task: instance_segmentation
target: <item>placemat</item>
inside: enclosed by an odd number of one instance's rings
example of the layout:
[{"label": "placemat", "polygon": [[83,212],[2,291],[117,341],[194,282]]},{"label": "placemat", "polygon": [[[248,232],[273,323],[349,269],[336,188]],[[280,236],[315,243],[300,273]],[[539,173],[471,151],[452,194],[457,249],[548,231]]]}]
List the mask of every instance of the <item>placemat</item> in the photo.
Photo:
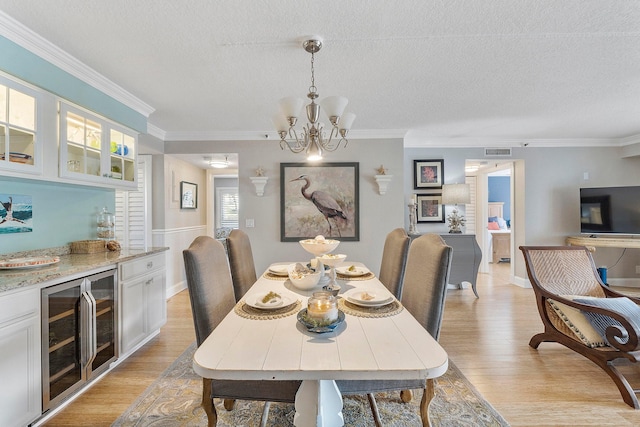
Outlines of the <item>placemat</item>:
[{"label": "placemat", "polygon": [[257,320],[265,320],[281,318],[297,313],[301,308],[301,301],[299,300],[289,305],[278,309],[270,310],[263,310],[252,307],[241,300],[235,305],[234,309],[235,313],[242,317]]},{"label": "placemat", "polygon": [[268,272],[263,273],[263,277],[267,279],[274,280],[283,280],[283,281],[288,279],[288,276],[282,276],[271,273],[267,271]]},{"label": "placemat", "polygon": [[353,281],[360,280],[369,280],[375,277],[375,273],[369,272],[361,276],[350,276],[341,274],[337,272],[336,271],[336,275],[338,279],[345,280]]},{"label": "placemat", "polygon": [[392,303],[379,307],[363,307],[349,302],[344,298],[340,298],[338,302],[338,307],[347,314],[359,317],[370,317],[368,318],[387,317],[400,313],[403,309],[402,305],[396,298]]}]

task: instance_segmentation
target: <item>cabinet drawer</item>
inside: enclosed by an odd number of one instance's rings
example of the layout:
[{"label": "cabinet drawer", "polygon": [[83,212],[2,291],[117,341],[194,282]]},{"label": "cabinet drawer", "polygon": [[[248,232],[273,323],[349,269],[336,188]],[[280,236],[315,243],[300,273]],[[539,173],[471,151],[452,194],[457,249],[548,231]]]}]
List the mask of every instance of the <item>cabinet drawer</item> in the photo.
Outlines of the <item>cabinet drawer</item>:
[{"label": "cabinet drawer", "polygon": [[40,300],[39,289],[29,289],[31,290],[22,291],[0,297],[0,326],[4,323],[10,322],[15,319],[33,316],[39,316],[40,312]]},{"label": "cabinet drawer", "polygon": [[164,268],[165,264],[165,254],[163,253],[148,256],[120,264],[120,281],[126,281],[139,276],[150,272],[159,270]]}]

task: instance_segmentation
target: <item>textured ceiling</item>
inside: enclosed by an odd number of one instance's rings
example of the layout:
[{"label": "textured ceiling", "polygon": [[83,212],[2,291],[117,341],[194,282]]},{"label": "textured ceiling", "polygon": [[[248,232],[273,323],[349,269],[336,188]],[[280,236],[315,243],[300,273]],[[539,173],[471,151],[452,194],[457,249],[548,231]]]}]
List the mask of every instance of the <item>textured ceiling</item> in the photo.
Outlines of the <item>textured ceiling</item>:
[{"label": "textured ceiling", "polygon": [[521,0],[486,1],[474,0],[418,0],[391,2],[332,0],[259,0],[249,1],[125,0],[0,0],[0,10],[90,67],[152,107],[149,123],[168,139],[234,139],[275,134],[271,120],[281,96],[305,96],[310,82],[310,55],[300,47],[305,36],[315,34],[324,38],[324,47],[316,56],[316,83],[320,96],[343,95],[350,99],[348,109],[357,115],[351,137],[406,136],[405,145],[515,143],[519,141],[546,142],[622,143],[640,138],[640,1],[622,0],[593,1]]}]

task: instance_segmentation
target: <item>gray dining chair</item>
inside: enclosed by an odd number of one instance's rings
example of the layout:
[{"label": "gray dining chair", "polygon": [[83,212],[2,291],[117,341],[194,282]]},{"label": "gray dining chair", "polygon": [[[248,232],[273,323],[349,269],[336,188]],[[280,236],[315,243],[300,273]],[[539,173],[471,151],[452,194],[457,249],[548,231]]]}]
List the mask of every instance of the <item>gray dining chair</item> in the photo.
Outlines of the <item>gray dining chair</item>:
[{"label": "gray dining chair", "polygon": [[[438,234],[426,234],[417,238],[410,244],[407,257],[401,303],[404,307],[421,323],[434,339],[438,340],[444,311],[446,291],[452,260],[452,248],[448,246]],[[411,389],[423,389],[423,395],[420,406],[420,415],[424,426],[429,426],[428,417],[428,406],[435,394],[435,384],[433,379],[426,380],[354,380],[336,381],[338,387],[343,395],[356,394],[367,394],[376,426],[380,427],[382,424],[373,393],[388,391],[401,390],[401,400],[408,403],[412,398]]]},{"label": "gray dining chair", "polygon": [[236,302],[240,300],[251,287],[256,282],[257,278],[250,240],[247,234],[241,230],[237,229],[233,229],[229,234],[226,241],[227,243],[228,257]]},{"label": "gray dining chair", "polygon": [[[222,243],[208,236],[198,236],[183,253],[184,262],[197,343],[198,347],[202,344],[215,328],[234,307],[235,303],[234,291],[227,259]],[[301,381],[214,380],[203,378],[203,388],[202,405],[207,415],[209,427],[217,426],[217,414],[212,398],[223,398],[225,409],[232,410],[236,399],[247,400],[265,401],[261,422],[261,426],[266,425],[270,402],[294,402],[296,393],[300,385]]]},{"label": "gray dining chair", "polygon": [[401,299],[403,279],[405,272],[406,260],[410,242],[410,238],[403,228],[396,228],[386,235],[379,275],[379,279],[385,286],[397,299]]}]

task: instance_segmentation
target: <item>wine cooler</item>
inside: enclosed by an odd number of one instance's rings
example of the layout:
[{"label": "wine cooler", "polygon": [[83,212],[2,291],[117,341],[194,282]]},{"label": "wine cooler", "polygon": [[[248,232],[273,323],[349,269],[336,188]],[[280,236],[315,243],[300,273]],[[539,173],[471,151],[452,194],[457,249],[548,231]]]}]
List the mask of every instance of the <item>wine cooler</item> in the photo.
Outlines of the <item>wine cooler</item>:
[{"label": "wine cooler", "polygon": [[42,341],[43,412],[56,406],[68,396],[107,369],[117,357],[117,304],[116,269],[42,289]]}]

